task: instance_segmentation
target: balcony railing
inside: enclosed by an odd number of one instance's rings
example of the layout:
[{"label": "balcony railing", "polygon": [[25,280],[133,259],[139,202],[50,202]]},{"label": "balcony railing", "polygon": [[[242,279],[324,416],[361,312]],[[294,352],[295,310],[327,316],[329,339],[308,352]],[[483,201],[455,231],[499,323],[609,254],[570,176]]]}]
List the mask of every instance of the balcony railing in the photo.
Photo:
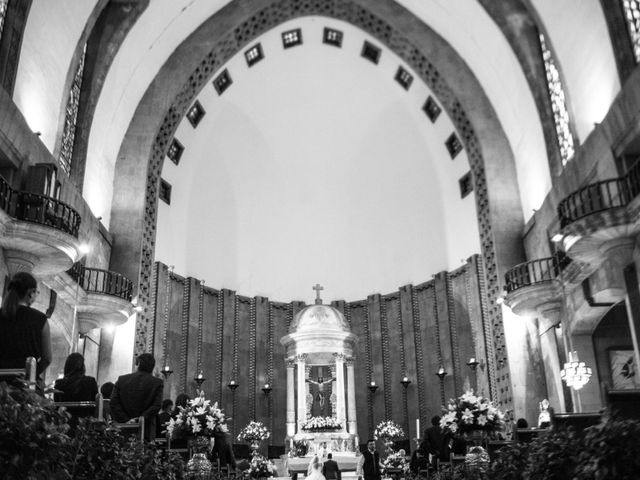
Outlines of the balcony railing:
[{"label": "balcony railing", "polygon": [[53,198],[29,192],[13,190],[5,179],[0,176],[0,209],[4,210],[8,215],[19,220],[45,225],[64,232],[77,238],[81,219],[79,214],[71,207]]},{"label": "balcony railing", "polygon": [[557,256],[534,260],[519,264],[508,271],[505,275],[505,287],[508,294],[521,288],[551,281],[556,278],[563,269],[571,263],[571,259],[565,255],[557,255]]},{"label": "balcony railing", "polygon": [[80,287],[88,293],[95,293],[109,295],[118,297],[128,301],[132,301],[133,285],[131,280],[118,273],[111,271],[86,267],[80,263],[76,263],[67,273],[78,283]]},{"label": "balcony railing", "polygon": [[558,206],[558,214],[562,228],[586,216],[613,208],[627,206],[640,192],[640,162],[637,162],[628,172],[625,176],[615,179],[605,180],[586,186],[563,199]]}]

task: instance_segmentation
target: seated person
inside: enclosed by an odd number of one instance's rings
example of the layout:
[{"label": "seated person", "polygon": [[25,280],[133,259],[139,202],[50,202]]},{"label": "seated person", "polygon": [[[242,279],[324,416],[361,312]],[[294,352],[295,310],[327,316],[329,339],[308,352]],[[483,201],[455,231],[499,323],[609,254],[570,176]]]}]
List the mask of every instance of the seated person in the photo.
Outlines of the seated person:
[{"label": "seated person", "polygon": [[425,470],[429,468],[429,462],[427,457],[425,456],[423,451],[417,448],[413,453],[411,458],[410,465],[410,470],[414,475],[418,475],[421,470]]},{"label": "seated person", "polygon": [[142,416],[145,421],[145,439],[152,440],[155,436],[155,417],[161,407],[163,390],[163,380],[152,375],[155,364],[155,359],[151,353],[143,353],[136,358],[137,372],[118,377],[111,398],[111,412],[115,421],[120,422],[128,422]]},{"label": "seated person", "polygon": [[170,399],[165,399],[162,403],[161,409],[158,413],[156,420],[156,438],[164,437],[166,433],[166,424],[170,421],[171,417],[171,412],[173,405],[173,401]]},{"label": "seated person", "polygon": [[229,470],[236,470],[236,461],[233,453],[231,444],[229,442],[225,433],[221,432],[216,432],[214,435],[214,444],[212,454],[213,462],[219,464],[219,468],[226,468]]},{"label": "seated person", "polygon": [[[59,393],[54,393],[54,402],[95,402],[98,391],[97,383],[94,377],[84,375],[86,371],[83,356],[78,352],[69,354],[65,362],[64,369],[64,377],[55,381],[54,389],[59,391]],[[73,429],[77,426],[78,418],[84,418],[94,416],[96,410],[95,406],[89,408],[85,407],[68,407],[67,410],[71,414],[70,427]]]},{"label": "seated person", "polygon": [[70,402],[95,401],[98,391],[97,383],[94,377],[84,375],[86,370],[83,356],[79,353],[71,353],[65,361],[63,378],[56,380],[53,387],[61,393],[54,393],[54,402]]},{"label": "seated person", "polygon": [[110,422],[112,419],[110,407],[110,400],[113,390],[114,386],[114,382],[105,382],[100,388],[100,392],[103,398],[103,418],[105,422]]}]

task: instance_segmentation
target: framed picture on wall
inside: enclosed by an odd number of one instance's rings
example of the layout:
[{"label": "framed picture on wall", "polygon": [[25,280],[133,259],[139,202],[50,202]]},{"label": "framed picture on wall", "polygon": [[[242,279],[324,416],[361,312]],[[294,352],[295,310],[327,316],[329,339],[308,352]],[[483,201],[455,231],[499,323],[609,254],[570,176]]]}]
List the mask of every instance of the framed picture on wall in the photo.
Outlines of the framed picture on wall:
[{"label": "framed picture on wall", "polygon": [[634,353],[632,349],[611,349],[609,352],[609,357],[612,380],[612,388],[617,390],[620,389],[634,389],[640,387],[640,379],[638,378],[637,367],[634,361]]}]

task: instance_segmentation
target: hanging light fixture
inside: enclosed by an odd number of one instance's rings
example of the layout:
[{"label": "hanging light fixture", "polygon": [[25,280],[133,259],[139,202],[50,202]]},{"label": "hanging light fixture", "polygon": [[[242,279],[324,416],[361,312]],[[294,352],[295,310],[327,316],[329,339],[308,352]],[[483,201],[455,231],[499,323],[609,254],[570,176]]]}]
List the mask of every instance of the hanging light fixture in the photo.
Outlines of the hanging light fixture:
[{"label": "hanging light fixture", "polygon": [[564,368],[561,371],[561,379],[565,381],[566,385],[576,390],[580,390],[583,386],[587,384],[592,374],[592,369],[586,366],[585,362],[579,361],[577,351],[569,352],[569,361],[564,364]]}]

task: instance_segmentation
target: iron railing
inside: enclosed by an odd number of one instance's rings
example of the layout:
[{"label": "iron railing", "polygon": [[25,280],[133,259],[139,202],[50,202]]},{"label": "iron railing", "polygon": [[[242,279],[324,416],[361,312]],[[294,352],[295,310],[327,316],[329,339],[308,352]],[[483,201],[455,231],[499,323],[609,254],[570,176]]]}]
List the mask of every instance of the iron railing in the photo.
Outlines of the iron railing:
[{"label": "iron railing", "polygon": [[21,220],[51,227],[73,236],[77,239],[81,220],[80,215],[72,208],[66,204],[50,197],[29,192],[13,190],[4,178],[0,177],[0,208],[12,217]]},{"label": "iron railing", "polygon": [[133,285],[132,281],[117,272],[87,267],[80,263],[75,263],[71,269],[66,272],[79,284],[82,289],[89,293],[95,293],[115,296],[128,301],[132,301]]},{"label": "iron railing", "polygon": [[628,172],[625,176],[619,178],[600,181],[586,186],[564,198],[558,205],[558,215],[560,222],[560,227],[562,228],[586,216],[606,210],[625,206],[633,200],[640,192],[640,162],[637,162]]},{"label": "iron railing", "polygon": [[551,257],[533,260],[519,264],[509,270],[505,275],[505,287],[508,294],[521,288],[551,281],[556,278],[565,267],[570,264],[572,260],[564,254],[560,254]]}]

